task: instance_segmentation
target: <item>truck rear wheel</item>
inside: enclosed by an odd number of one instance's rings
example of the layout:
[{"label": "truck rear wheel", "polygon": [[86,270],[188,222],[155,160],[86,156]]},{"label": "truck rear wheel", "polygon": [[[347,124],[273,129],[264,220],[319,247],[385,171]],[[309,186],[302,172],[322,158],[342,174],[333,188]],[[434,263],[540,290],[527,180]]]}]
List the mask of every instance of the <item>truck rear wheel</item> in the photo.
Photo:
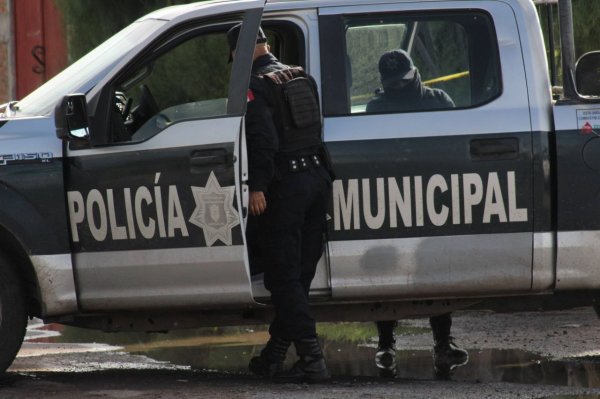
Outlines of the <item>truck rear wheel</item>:
[{"label": "truck rear wheel", "polygon": [[24,338],[27,321],[23,291],[21,282],[14,270],[4,257],[0,256],[0,373],[2,373],[10,366],[21,346]]}]

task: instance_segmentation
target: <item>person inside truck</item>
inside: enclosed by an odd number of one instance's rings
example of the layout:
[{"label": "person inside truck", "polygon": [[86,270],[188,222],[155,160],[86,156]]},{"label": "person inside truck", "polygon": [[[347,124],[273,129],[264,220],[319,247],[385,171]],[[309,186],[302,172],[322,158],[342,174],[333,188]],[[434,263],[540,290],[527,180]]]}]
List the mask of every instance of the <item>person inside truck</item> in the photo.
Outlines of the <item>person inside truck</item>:
[{"label": "person inside truck", "polygon": [[431,88],[423,85],[419,71],[406,51],[397,49],[386,52],[382,55],[378,63],[382,88],[376,91],[376,97],[367,103],[366,113],[401,112],[455,108],[453,100],[443,90]]},{"label": "person inside truck", "polygon": [[[377,96],[367,104],[366,111],[372,113],[414,111],[453,108],[455,103],[443,90],[430,88],[423,85],[419,72],[408,53],[403,50],[392,50],[383,54],[378,63],[382,87],[377,92]],[[433,334],[434,342],[434,364],[437,376],[445,377],[450,370],[458,365],[464,364],[468,359],[468,355],[466,351],[457,347],[450,333],[452,321],[451,314],[435,315],[429,319]],[[382,376],[394,376],[396,372],[396,363],[394,329],[398,323],[394,320],[377,321],[378,336],[378,348],[375,358],[375,362]]]}]

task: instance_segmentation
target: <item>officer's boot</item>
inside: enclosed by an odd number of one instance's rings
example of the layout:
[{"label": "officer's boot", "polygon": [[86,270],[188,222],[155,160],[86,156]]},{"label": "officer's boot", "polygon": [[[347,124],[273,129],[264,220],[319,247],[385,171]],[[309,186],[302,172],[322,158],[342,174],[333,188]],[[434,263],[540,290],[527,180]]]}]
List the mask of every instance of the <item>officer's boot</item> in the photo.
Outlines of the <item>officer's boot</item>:
[{"label": "officer's boot", "polygon": [[452,336],[447,336],[436,340],[434,348],[434,364],[436,367],[444,365],[449,366],[453,366],[455,367],[464,364],[468,361],[468,354],[466,350],[461,349],[455,344]]},{"label": "officer's boot", "polygon": [[305,338],[307,339],[294,340],[297,354],[300,358],[291,369],[277,374],[276,373],[275,378],[280,381],[301,381],[316,382],[329,379],[330,377],[321,348],[316,338]]},{"label": "officer's boot", "polygon": [[288,340],[272,336],[267,343],[261,352],[259,356],[256,356],[251,359],[249,365],[249,370],[256,375],[266,377],[273,377],[275,374],[283,371],[283,365],[288,349],[291,344],[291,340]]},{"label": "officer's boot", "polygon": [[378,345],[378,349],[375,356],[375,363],[381,377],[385,377],[392,378],[396,376],[396,359],[395,346],[394,329],[397,323],[396,321],[380,321],[376,323],[379,335]]}]

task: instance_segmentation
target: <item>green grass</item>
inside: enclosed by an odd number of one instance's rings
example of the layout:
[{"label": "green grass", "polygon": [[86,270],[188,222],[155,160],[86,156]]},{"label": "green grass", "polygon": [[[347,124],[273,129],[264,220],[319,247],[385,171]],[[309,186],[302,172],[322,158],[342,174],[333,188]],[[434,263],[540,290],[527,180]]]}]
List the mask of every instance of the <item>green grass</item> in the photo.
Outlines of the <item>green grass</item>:
[{"label": "green grass", "polygon": [[[333,341],[356,342],[366,341],[378,335],[375,323],[370,322],[368,323],[321,323],[317,324],[317,332],[320,337]],[[404,327],[400,322],[395,331],[396,336],[406,335],[429,334],[430,329],[428,328],[405,326]]]},{"label": "green grass", "polygon": [[[263,331],[269,328],[265,325],[256,325],[254,326],[224,327],[212,327],[187,330],[173,331],[167,334],[155,333],[151,334],[143,333],[109,333],[73,327],[65,327],[61,336],[55,338],[53,342],[101,342],[116,345],[123,345],[139,343],[147,343],[198,336],[231,336],[242,335],[250,331]],[[339,322],[337,323],[317,323],[317,332],[320,337],[328,341],[347,342],[353,343],[364,342],[376,337],[378,333],[374,322]],[[396,336],[423,334],[430,334],[430,328],[406,326],[400,322],[395,331]]]}]

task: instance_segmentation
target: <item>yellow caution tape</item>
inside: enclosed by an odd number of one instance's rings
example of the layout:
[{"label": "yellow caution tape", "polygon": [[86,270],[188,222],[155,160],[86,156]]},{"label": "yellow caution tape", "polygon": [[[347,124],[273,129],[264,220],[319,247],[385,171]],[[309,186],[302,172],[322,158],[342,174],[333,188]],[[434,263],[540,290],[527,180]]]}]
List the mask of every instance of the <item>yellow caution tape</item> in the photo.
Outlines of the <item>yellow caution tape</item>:
[{"label": "yellow caution tape", "polygon": [[448,81],[465,77],[470,75],[470,71],[463,71],[465,72],[461,72],[432,79],[422,82],[426,85],[434,84]]}]

